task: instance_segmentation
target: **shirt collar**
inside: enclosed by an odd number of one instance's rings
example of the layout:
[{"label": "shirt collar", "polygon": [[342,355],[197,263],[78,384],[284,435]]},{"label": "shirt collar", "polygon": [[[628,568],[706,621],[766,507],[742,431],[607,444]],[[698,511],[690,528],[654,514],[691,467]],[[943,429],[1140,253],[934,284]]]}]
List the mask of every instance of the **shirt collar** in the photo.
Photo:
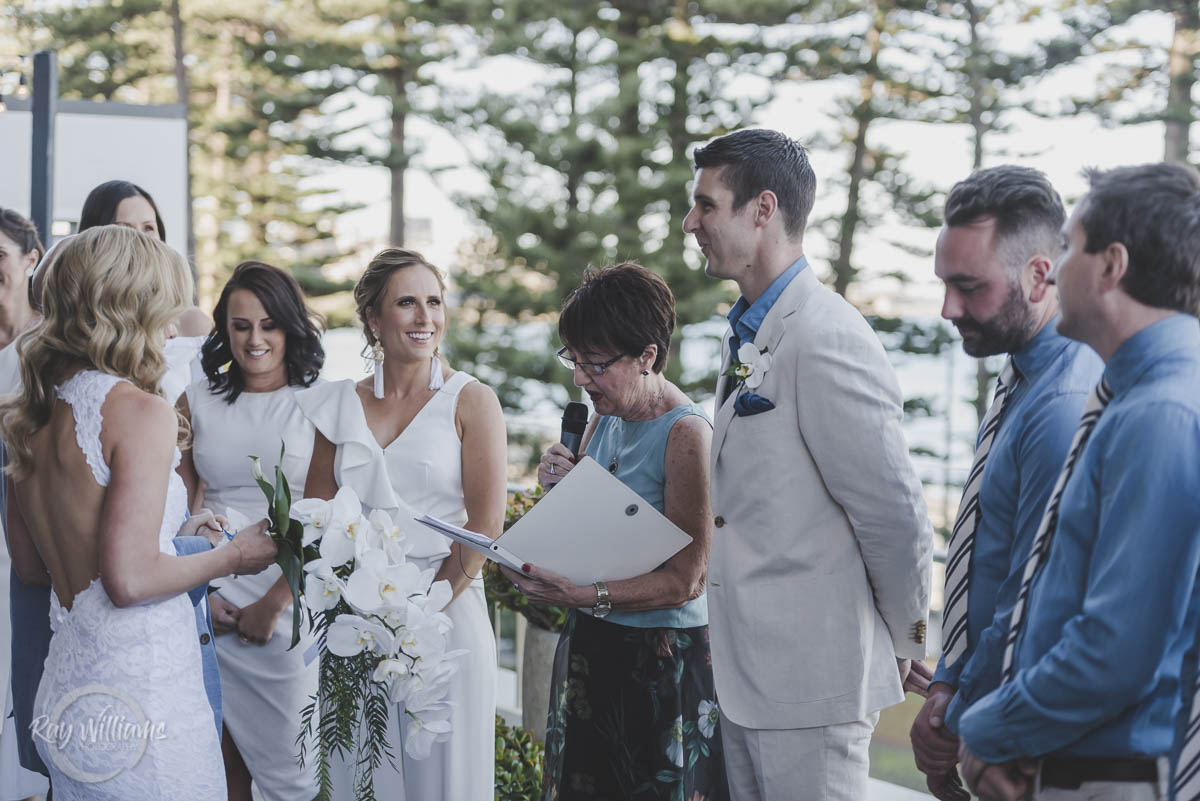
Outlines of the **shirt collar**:
[{"label": "shirt collar", "polygon": [[748,303],[744,297],[740,297],[728,313],[727,318],[734,333],[744,342],[753,340],[767,314],[789,284],[807,265],[807,259],[802,255],[774,280],[763,294],[752,304]]},{"label": "shirt collar", "polygon": [[1164,356],[1176,351],[1185,350],[1195,351],[1200,349],[1200,322],[1193,315],[1178,313],[1150,325],[1133,335],[1120,346],[1108,361],[1103,375],[1114,393],[1118,394],[1134,385],[1153,364]]},{"label": "shirt collar", "polygon": [[1056,316],[1045,324],[1032,339],[1012,354],[1015,369],[1022,378],[1031,381],[1052,363],[1066,348],[1070,347],[1071,341],[1057,332],[1057,325],[1060,318]]}]

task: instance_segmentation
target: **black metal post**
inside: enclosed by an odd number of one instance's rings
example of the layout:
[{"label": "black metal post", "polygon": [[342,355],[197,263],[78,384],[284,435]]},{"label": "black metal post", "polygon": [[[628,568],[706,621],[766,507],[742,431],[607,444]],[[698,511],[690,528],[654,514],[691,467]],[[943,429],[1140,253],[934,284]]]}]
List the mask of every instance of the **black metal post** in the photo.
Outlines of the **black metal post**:
[{"label": "black metal post", "polygon": [[51,226],[53,219],[54,137],[56,109],[58,100],[58,81],[56,53],[50,49],[34,52],[33,61],[32,131],[31,218],[43,243],[48,247],[50,243]]}]

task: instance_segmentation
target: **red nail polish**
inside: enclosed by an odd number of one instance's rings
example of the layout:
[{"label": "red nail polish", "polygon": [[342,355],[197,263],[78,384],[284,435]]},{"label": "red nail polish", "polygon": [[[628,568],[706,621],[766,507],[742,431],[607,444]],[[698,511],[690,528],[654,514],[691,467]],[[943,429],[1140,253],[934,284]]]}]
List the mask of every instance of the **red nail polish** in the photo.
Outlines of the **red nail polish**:
[{"label": "red nail polish", "polygon": [[522,566],[522,571],[525,573],[529,573],[531,570],[531,565],[525,562]]}]

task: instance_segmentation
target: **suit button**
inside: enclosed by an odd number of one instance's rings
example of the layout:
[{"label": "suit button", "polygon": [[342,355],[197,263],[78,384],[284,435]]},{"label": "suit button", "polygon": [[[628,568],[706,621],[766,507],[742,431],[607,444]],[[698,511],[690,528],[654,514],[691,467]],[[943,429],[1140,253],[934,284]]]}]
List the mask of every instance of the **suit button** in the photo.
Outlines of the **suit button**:
[{"label": "suit button", "polygon": [[207,645],[210,641],[210,634],[206,633],[201,634],[199,639],[201,645]]},{"label": "suit button", "polygon": [[722,528],[725,524],[725,520],[722,515],[717,515],[714,519],[714,526],[717,528]]}]

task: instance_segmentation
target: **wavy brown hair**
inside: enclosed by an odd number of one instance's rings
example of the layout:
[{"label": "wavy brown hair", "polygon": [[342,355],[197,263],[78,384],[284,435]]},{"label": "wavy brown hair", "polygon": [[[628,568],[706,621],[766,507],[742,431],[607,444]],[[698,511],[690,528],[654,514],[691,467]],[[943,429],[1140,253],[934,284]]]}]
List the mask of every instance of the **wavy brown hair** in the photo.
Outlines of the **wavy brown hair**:
[{"label": "wavy brown hair", "polygon": [[[56,401],[55,387],[79,369],[91,368],[126,379],[143,391],[162,396],[160,382],[168,367],[163,351],[166,328],[190,306],[192,280],[184,259],[160,241],[127,228],[112,225],[93,228],[78,235],[59,249],[46,269],[43,297],[43,318],[18,338],[22,389],[0,401],[0,432],[9,450],[9,470],[16,479],[24,478],[33,468],[29,438],[48,423]],[[181,423],[181,439],[188,429]]]}]

